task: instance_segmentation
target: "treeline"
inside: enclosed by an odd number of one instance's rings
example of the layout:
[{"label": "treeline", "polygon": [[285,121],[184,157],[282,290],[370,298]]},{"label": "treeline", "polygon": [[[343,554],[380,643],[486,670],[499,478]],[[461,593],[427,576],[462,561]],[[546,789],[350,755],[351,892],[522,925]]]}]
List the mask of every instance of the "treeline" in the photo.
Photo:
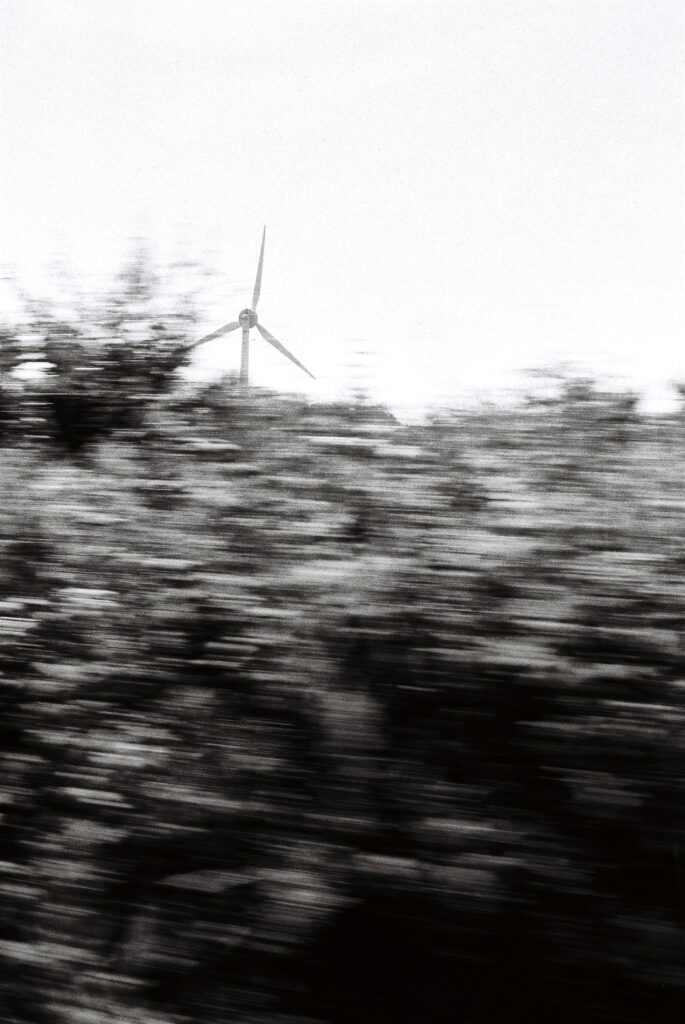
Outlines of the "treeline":
[{"label": "treeline", "polygon": [[[0,537],[0,1020],[73,1024],[323,1024],[663,1021],[682,1019],[685,941],[684,656],[685,554],[683,418],[641,418],[632,399],[576,381],[563,382],[556,396],[518,410],[451,411],[410,428],[364,400],[328,406],[238,387],[232,380],[191,392],[177,387],[188,323],[147,320],[131,298],[97,328],[79,331],[46,315],[3,341]],[[31,352],[46,365],[41,376],[18,381],[10,371]]]}]

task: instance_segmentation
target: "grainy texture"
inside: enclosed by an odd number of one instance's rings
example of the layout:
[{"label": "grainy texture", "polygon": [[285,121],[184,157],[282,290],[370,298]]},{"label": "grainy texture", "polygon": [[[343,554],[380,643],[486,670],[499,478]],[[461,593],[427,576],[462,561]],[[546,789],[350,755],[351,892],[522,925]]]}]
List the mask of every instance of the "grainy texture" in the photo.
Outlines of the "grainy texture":
[{"label": "grainy texture", "polygon": [[88,370],[79,370],[80,351],[63,335],[61,360],[42,382],[3,389],[0,528],[0,902],[0,1018],[4,1023],[309,1024],[316,1022],[650,1022],[682,1019],[684,938],[683,630],[685,555],[683,418],[641,420],[628,399],[568,380],[556,398],[515,411],[448,413],[411,428],[365,402],[324,406],[242,389],[229,381],[182,401],[154,347],[89,352]]}]

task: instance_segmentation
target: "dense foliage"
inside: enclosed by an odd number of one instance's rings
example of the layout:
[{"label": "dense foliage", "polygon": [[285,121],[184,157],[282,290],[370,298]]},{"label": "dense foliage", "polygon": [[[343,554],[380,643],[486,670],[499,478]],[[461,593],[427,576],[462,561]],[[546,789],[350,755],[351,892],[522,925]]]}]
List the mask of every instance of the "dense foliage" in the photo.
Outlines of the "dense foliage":
[{"label": "dense foliage", "polygon": [[364,401],[322,406],[221,383],[190,396],[174,389],[175,339],[126,344],[44,332],[32,323],[51,367],[40,379],[15,382],[6,370],[25,341],[3,341],[0,539],[0,973],[0,1021],[77,1024],[304,1024],[664,1021],[682,1019],[685,890],[684,653],[685,557],[683,420],[639,418],[630,400],[570,382],[556,398],[516,411],[453,412],[411,428]]}]

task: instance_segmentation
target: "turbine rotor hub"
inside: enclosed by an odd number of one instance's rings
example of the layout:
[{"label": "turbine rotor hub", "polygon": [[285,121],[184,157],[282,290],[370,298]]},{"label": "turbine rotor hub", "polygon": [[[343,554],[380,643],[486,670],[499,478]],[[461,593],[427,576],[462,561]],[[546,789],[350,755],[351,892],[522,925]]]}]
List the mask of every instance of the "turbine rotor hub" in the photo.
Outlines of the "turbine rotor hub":
[{"label": "turbine rotor hub", "polygon": [[258,318],[256,313],[251,308],[244,308],[239,315],[239,321],[242,327],[252,328],[256,326]]}]

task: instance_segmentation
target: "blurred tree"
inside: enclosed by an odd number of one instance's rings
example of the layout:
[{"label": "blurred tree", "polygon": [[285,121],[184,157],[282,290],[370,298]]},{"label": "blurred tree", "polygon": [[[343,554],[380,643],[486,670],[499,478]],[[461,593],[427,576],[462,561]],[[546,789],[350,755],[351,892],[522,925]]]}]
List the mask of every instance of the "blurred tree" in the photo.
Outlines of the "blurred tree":
[{"label": "blurred tree", "polygon": [[172,390],[178,382],[176,371],[188,361],[185,346],[197,319],[190,294],[164,294],[145,247],[137,245],[122,272],[107,293],[85,300],[82,295],[71,303],[73,319],[66,319],[53,305],[24,296],[26,320],[3,339],[1,373],[18,370],[23,382],[14,403],[19,433],[52,437],[71,454],[83,451],[92,442],[118,428],[140,429],[147,406]]},{"label": "blurred tree", "polygon": [[[682,624],[685,611],[682,422],[626,415],[626,433],[615,434],[625,398],[574,384],[542,408],[447,410],[424,425],[404,426],[369,402],[319,405],[222,382],[181,398],[172,387],[184,319],[161,319],[153,279],[139,254],[131,270],[88,319],[71,322],[44,309],[9,338],[7,353],[40,353],[50,368],[8,390],[15,404],[0,444],[4,500],[0,507],[0,859],[2,1019],[9,1021],[311,1024],[373,1021],[648,1021],[681,1019],[684,916],[683,677]],[[57,443],[88,458],[55,460]]]}]

